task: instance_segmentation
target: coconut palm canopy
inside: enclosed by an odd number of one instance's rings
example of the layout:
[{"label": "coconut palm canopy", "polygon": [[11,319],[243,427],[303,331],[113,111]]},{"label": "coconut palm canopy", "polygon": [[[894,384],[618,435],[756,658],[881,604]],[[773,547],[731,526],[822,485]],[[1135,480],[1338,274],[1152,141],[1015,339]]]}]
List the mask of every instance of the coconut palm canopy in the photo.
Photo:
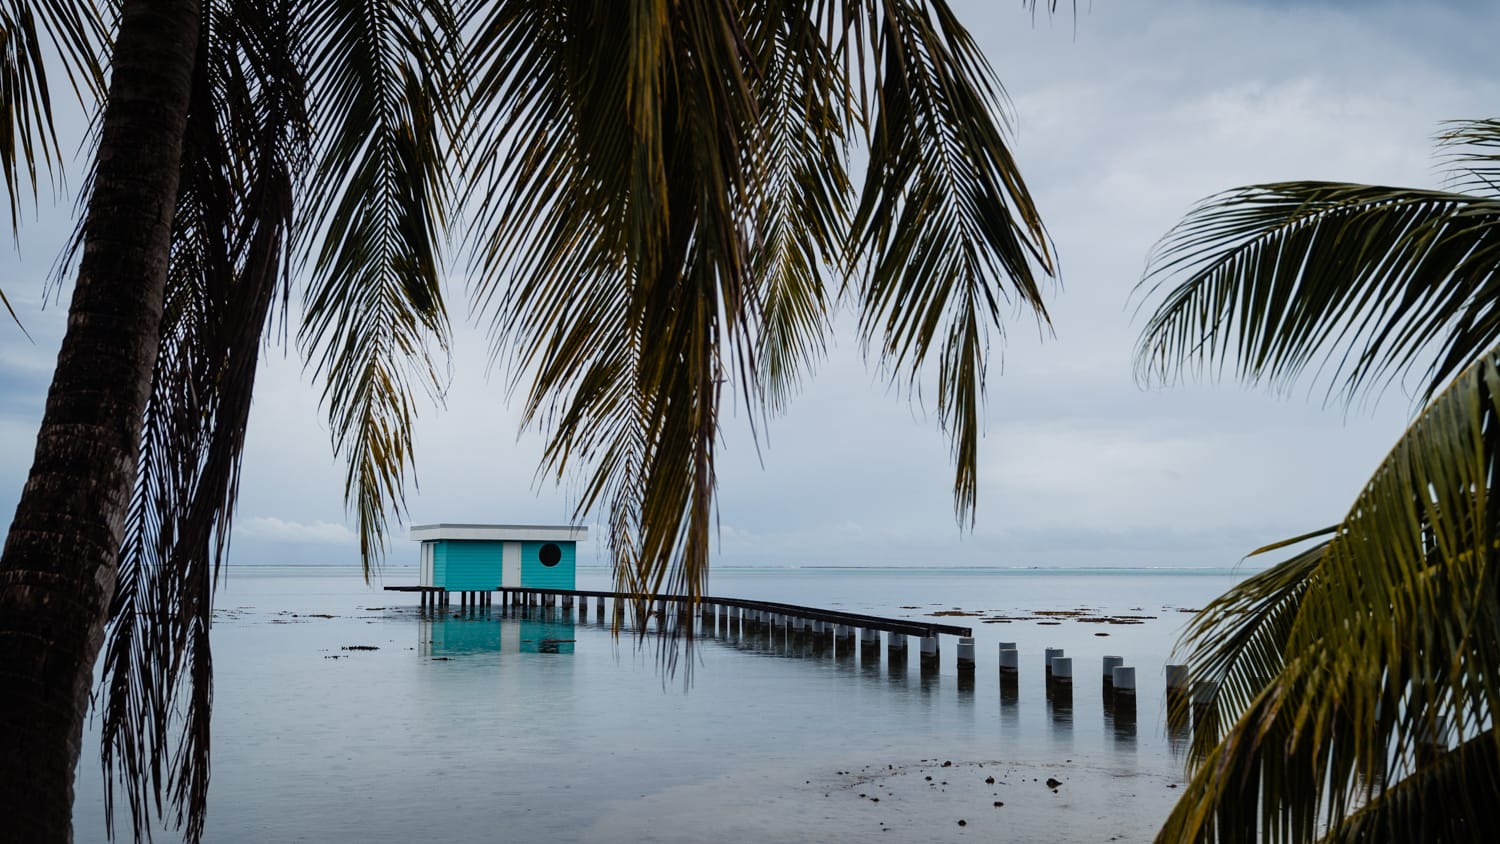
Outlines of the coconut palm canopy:
[{"label": "coconut palm canopy", "polygon": [[[209,627],[215,571],[228,541],[258,352],[286,306],[293,276],[307,278],[299,344],[320,379],[367,567],[380,559],[389,516],[399,515],[412,458],[411,423],[420,394],[442,395],[449,324],[440,282],[446,265],[465,265],[476,312],[493,326],[494,356],[509,359],[528,422],[548,436],[545,472],[584,478],[580,512],[603,511],[621,589],[699,591],[705,581],[714,511],[714,458],[724,391],[741,395],[763,425],[819,357],[839,302],[858,309],[861,336],[898,383],[935,379],[939,420],[951,438],[959,519],[973,520],[982,390],[1006,309],[1016,306],[1046,324],[1041,278],[1054,268],[1044,229],[1002,133],[1003,94],[986,61],[943,0],[700,3],[405,0],[401,2],[203,2],[178,179],[164,300],[129,512],[96,516],[125,526],[105,652],[104,759],[124,786],[137,838],[155,811],[199,838],[208,781]],[[56,157],[39,31],[48,31],[86,83],[100,30],[87,3],[42,0],[44,26],[35,26],[27,2],[6,0],[4,169],[13,211],[38,162]],[[153,12],[148,0],[126,0],[123,16]],[[851,147],[867,151],[864,173],[850,173]]]},{"label": "coconut palm canopy", "polygon": [[1500,120],[1453,123],[1440,136],[1440,150],[1453,173],[1447,190],[1426,190],[1321,182],[1267,184],[1231,191],[1201,203],[1158,247],[1148,273],[1162,299],[1141,337],[1138,362],[1148,381],[1230,366],[1244,379],[1284,385],[1313,368],[1336,395],[1352,398],[1413,374],[1429,399],[1338,525],[1257,550],[1265,554],[1314,538],[1317,543],[1239,585],[1198,615],[1183,642],[1215,725],[1195,736],[1192,779],[1158,840],[1488,841],[1500,820],[1500,738],[1494,718],[1500,698],[1500,498],[1495,487],[1500,444],[1500,299]]}]

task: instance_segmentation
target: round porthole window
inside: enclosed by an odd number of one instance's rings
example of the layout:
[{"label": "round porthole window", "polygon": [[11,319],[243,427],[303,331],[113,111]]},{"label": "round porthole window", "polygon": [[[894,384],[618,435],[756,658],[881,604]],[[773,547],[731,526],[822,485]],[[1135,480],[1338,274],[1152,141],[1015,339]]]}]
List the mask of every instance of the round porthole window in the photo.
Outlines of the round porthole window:
[{"label": "round porthole window", "polygon": [[539,550],[539,559],[542,565],[548,567],[556,566],[561,561],[561,551],[558,545],[551,543],[546,543]]}]

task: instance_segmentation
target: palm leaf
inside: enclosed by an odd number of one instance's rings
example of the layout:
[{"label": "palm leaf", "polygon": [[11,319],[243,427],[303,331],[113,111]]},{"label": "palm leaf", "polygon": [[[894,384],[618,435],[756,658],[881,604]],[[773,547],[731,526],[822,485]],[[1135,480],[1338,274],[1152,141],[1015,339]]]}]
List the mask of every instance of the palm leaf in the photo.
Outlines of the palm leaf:
[{"label": "palm leaf", "polygon": [[308,11],[312,59],[312,119],[322,132],[307,197],[309,215],[301,236],[313,254],[315,270],[305,299],[305,322],[298,338],[317,376],[324,381],[323,400],[329,411],[335,452],[346,460],[345,490],[358,523],[362,560],[367,574],[383,555],[388,512],[402,513],[404,479],[413,459],[412,426],[416,388],[439,401],[447,379],[428,346],[433,341],[446,354],[448,332],[440,282],[439,240],[446,226],[452,191],[444,143],[450,132],[459,84],[457,24],[449,5],[441,0],[398,0],[391,2],[325,0]]},{"label": "palm leaf", "polygon": [[1447,128],[1437,137],[1442,158],[1449,167],[1452,189],[1492,198],[1500,198],[1500,119],[1457,121],[1445,124]]},{"label": "palm leaf", "polygon": [[[1193,731],[1192,761],[1201,761],[1224,738],[1220,726],[1233,723],[1285,666],[1284,655],[1288,636],[1307,589],[1315,577],[1328,544],[1322,543],[1247,579],[1197,613],[1179,646],[1186,663],[1193,667],[1192,680],[1196,687],[1190,703],[1209,717],[1207,724],[1198,724]],[[1174,720],[1186,717],[1187,712],[1173,712]],[[1189,706],[1189,700],[1179,700],[1174,705]]]},{"label": "palm leaf", "polygon": [[[62,160],[53,122],[51,85],[47,77],[48,60],[44,42],[49,40],[76,93],[83,99],[80,83],[95,97],[103,92],[100,57],[108,38],[98,10],[93,4],[64,0],[42,0],[36,4],[22,0],[6,0],[0,4],[0,172],[4,179],[13,234],[19,231],[22,198],[29,185],[32,201],[36,200],[38,160],[49,171]],[[26,333],[6,294],[0,288],[0,302],[17,325]]]},{"label": "palm leaf", "polygon": [[[1037,303],[1030,262],[1047,255],[1036,216],[990,114],[999,94],[973,44],[942,3],[808,4],[767,0],[720,4],[511,2],[493,3],[463,26],[475,34],[473,128],[467,137],[475,303],[491,322],[494,358],[508,357],[512,389],[523,390],[525,423],[548,432],[544,476],[584,472],[577,514],[606,507],[618,585],[646,596],[665,589],[698,596],[707,574],[722,384],[741,394],[757,445],[761,418],[782,408],[823,352],[832,300],[830,275],[868,256],[882,282],[858,290],[882,315],[920,306],[929,313],[883,330],[894,348],[910,344],[928,316],[953,311],[940,383],[944,413],[960,427],[961,509],[971,502],[987,336],[1006,283],[994,274],[1015,271],[1021,300]],[[867,124],[882,138],[862,217],[852,215],[846,151],[854,129]],[[869,87],[879,98],[903,97],[917,104],[873,113],[861,74],[876,56],[902,63],[909,52],[914,64]],[[923,260],[967,248],[974,258],[934,282]],[[878,219],[896,205],[921,248]],[[918,114],[928,135],[908,142],[896,124]],[[926,357],[925,347],[892,359],[918,366]],[[916,184],[923,199],[901,205]],[[878,49],[866,32],[884,32]],[[936,138],[943,152],[924,150]]]},{"label": "palm leaf", "polygon": [[1436,756],[1431,763],[1418,769],[1347,818],[1324,837],[1327,842],[1452,841],[1486,841],[1500,825],[1500,804],[1494,797],[1500,790],[1500,733],[1490,730]]},{"label": "palm leaf", "polygon": [[1048,321],[1035,266],[1050,274],[1053,266],[1042,222],[994,115],[1003,107],[1003,93],[981,53],[945,3],[886,0],[865,10],[876,79],[870,162],[853,225],[854,263],[871,263],[853,290],[861,309],[861,334],[878,349],[881,362],[914,386],[927,363],[936,357],[938,420],[949,433],[956,470],[953,501],[960,520],[972,523],[977,492],[978,441],[982,428],[982,398],[990,360],[992,333],[1002,333],[1002,302],[1012,301]]},{"label": "palm leaf", "polygon": [[[1280,656],[1256,648],[1236,657],[1248,665],[1235,669],[1258,680],[1224,698],[1228,727],[1218,745],[1204,756],[1159,841],[1225,839],[1310,840],[1324,828],[1339,829],[1358,807],[1433,793],[1425,788],[1398,792],[1400,784],[1432,764],[1421,756],[1422,738],[1451,735],[1466,743],[1495,730],[1492,715],[1500,704],[1500,681],[1490,669],[1500,658],[1500,575],[1496,569],[1494,525],[1500,524],[1500,502],[1491,495],[1500,449],[1500,349],[1490,349],[1426,407],[1377,470],[1334,535],[1301,572],[1284,578],[1302,591],[1289,619],[1284,612],[1264,615],[1262,641],[1281,646]],[[1240,620],[1224,614],[1220,622],[1202,621],[1194,634],[1203,642],[1220,632],[1234,636]],[[1483,840],[1481,828],[1471,824],[1458,840]],[[1462,788],[1484,781],[1486,767],[1480,766]],[[1230,659],[1234,646],[1225,643],[1220,653]]]},{"label": "palm leaf", "polygon": [[60,159],[60,150],[53,123],[51,84],[48,79],[49,53],[53,54],[82,101],[85,89],[94,97],[103,93],[103,76],[100,58],[109,39],[98,6],[73,0],[5,0],[0,3],[0,170],[4,176],[13,231],[18,227],[22,193],[29,184],[34,201],[38,161],[50,170]]},{"label": "palm leaf", "polygon": [[1170,380],[1185,371],[1224,367],[1232,355],[1240,377],[1289,384],[1314,363],[1326,370],[1330,388],[1350,397],[1410,370],[1421,371],[1420,391],[1428,397],[1500,336],[1500,315],[1491,305],[1500,294],[1500,201],[1458,193],[1325,182],[1289,182],[1241,188],[1206,200],[1164,238],[1149,261],[1146,282],[1154,295],[1179,275],[1185,278],[1169,290],[1146,326],[1138,346],[1137,365],[1143,380]]}]

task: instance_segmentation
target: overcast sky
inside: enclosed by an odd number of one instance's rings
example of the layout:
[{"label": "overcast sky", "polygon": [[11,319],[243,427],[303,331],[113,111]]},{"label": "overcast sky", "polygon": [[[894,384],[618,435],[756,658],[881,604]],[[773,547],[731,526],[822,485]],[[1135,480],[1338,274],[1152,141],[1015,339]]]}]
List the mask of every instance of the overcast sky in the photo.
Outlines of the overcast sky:
[{"label": "overcast sky", "polygon": [[[1133,378],[1133,344],[1143,322],[1135,289],[1149,249],[1199,198],[1233,186],[1264,181],[1313,178],[1431,187],[1442,184],[1431,151],[1440,120],[1496,116],[1500,71],[1491,40],[1500,29],[1500,4],[1481,2],[1084,2],[1077,13],[1031,17],[1014,2],[955,0],[1014,101],[1016,154],[1061,258],[1061,279],[1048,300],[1056,335],[1043,335],[1029,316],[1012,314],[1001,367],[991,373],[987,433],[982,443],[978,520],[971,534],[954,521],[947,441],[921,407],[896,394],[866,365],[847,318],[825,362],[756,454],[742,410],[727,418],[721,448],[717,564],[793,565],[1228,566],[1256,545],[1336,522],[1414,410],[1409,396],[1396,386],[1373,408],[1324,407],[1319,390],[1280,395],[1228,381],[1143,390]],[[449,279],[456,343],[447,409],[424,411],[416,432],[419,486],[409,491],[410,522],[564,523],[571,517],[574,491],[533,482],[540,440],[518,434],[500,372],[488,376],[485,336],[466,315],[464,279]],[[259,374],[232,553],[234,563],[356,563],[358,553],[317,393],[294,350],[276,347]],[[24,477],[64,321],[64,307],[42,304],[43,279],[70,224],[70,197],[27,220],[18,249],[7,254],[3,288],[36,342],[0,324],[0,513],[11,514]],[[402,529],[391,545],[391,564],[414,563],[417,551]],[[579,555],[584,563],[605,561],[592,542]]]}]

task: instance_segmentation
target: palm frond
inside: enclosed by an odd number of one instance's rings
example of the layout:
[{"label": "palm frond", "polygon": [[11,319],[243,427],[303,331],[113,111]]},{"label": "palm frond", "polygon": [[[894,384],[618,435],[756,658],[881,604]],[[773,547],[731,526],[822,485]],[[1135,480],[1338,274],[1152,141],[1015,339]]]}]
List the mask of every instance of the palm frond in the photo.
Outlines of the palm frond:
[{"label": "palm frond", "polygon": [[[1200,762],[1223,738],[1222,725],[1232,724],[1282,670],[1287,639],[1305,593],[1316,574],[1327,548],[1326,541],[1248,578],[1204,608],[1194,618],[1178,649],[1192,669],[1192,680],[1197,687],[1190,704],[1211,717],[1207,726],[1201,724],[1194,728],[1191,761]],[[1172,713],[1178,720],[1189,713]],[[1188,706],[1188,699],[1174,704]]]},{"label": "palm frond", "polygon": [[35,201],[38,162],[49,170],[60,162],[60,150],[53,123],[53,91],[47,75],[50,53],[60,65],[80,99],[103,93],[101,57],[109,38],[97,5],[76,0],[5,0],[0,3],[0,170],[4,177],[13,232],[18,227],[22,197],[28,186]]},{"label": "palm frond", "polygon": [[[959,426],[960,509],[971,505],[987,332],[1011,283],[1028,305],[1039,304],[1031,262],[1050,265],[1042,231],[991,113],[1000,95],[976,49],[943,3],[798,3],[781,0],[703,4],[508,1],[475,8],[473,121],[467,140],[475,303],[491,322],[494,358],[509,356],[511,387],[525,392],[525,423],[549,434],[543,475],[559,477],[576,466],[585,473],[577,513],[607,507],[617,584],[648,596],[664,589],[700,595],[707,572],[722,384],[744,397],[755,442],[764,416],[779,411],[822,354],[832,303],[830,273],[847,273],[858,256],[871,255],[884,281],[859,289],[891,318],[911,300],[953,323],[940,382],[945,416]],[[881,139],[862,218],[852,213],[847,147],[856,128],[874,125]],[[937,281],[921,262],[967,249],[972,256]],[[913,60],[866,91],[864,72],[876,57],[897,63]],[[894,349],[925,324],[926,314],[884,330]],[[915,103],[872,116],[871,95]],[[931,334],[920,353],[902,351],[892,359],[920,366]],[[900,225],[879,219],[893,207],[907,215]],[[920,139],[901,120],[924,120]],[[885,32],[878,54],[866,30]],[[913,186],[926,192],[907,206]]]},{"label": "palm frond", "polygon": [[732,374],[748,385],[755,379],[749,324],[757,300],[742,223],[753,185],[744,172],[758,123],[738,25],[728,4],[496,3],[479,25],[474,111],[486,116],[473,159],[481,169],[473,180],[488,186],[476,212],[477,304],[490,312],[496,352],[514,346],[513,386],[529,373],[524,421],[551,430],[543,471],[561,473],[576,463],[592,464],[578,508],[608,507],[617,573],[648,595],[668,589],[697,595],[703,582],[712,517],[713,463],[721,382]]},{"label": "palm frond", "polygon": [[[1257,680],[1224,696],[1227,727],[1219,744],[1204,756],[1159,841],[1244,840],[1258,836],[1271,841],[1311,840],[1322,829],[1339,829],[1361,806],[1376,806],[1404,781],[1433,764],[1422,756],[1423,740],[1450,736],[1466,743],[1494,730],[1493,713],[1500,711],[1500,680],[1491,669],[1500,659],[1500,577],[1493,526],[1500,523],[1500,500],[1491,494],[1500,451],[1500,348],[1491,348],[1424,409],[1377,470],[1328,544],[1315,549],[1318,557],[1289,565],[1267,582],[1281,578],[1286,599],[1260,622],[1263,647],[1234,653],[1232,644],[1221,649],[1226,659],[1240,659],[1238,671]],[[1222,632],[1234,637],[1241,620],[1222,613],[1219,621],[1200,622],[1194,633],[1201,642]]]},{"label": "palm frond", "polygon": [[758,365],[755,383],[769,413],[780,413],[822,357],[830,327],[832,282],[825,273],[842,267],[850,223],[852,187],[845,163],[847,138],[856,124],[847,43],[830,15],[808,14],[804,5],[779,0],[758,0],[741,5],[744,37],[755,71],[748,80],[757,97],[760,120],[748,172],[759,182],[749,188],[760,204],[749,212],[754,226],[748,236],[758,309],[752,312]]},{"label": "palm frond", "polygon": [[1329,844],[1344,842],[1441,841],[1487,841],[1500,826],[1500,802],[1494,798],[1500,791],[1500,732],[1489,730],[1451,749],[1437,752],[1431,763],[1419,768],[1328,832],[1324,839]]},{"label": "palm frond", "polygon": [[1147,324],[1137,349],[1137,369],[1141,379],[1169,381],[1183,373],[1223,368],[1233,356],[1239,377],[1287,385],[1315,363],[1326,372],[1330,389],[1352,397],[1410,370],[1421,372],[1420,392],[1427,398],[1500,337],[1500,311],[1493,306],[1500,293],[1500,200],[1448,192],[1326,182],[1289,182],[1248,187],[1221,194],[1202,203],[1163,239],[1151,256],[1145,281],[1153,295],[1179,276]]},{"label": "palm frond", "polygon": [[871,264],[854,291],[861,309],[861,331],[885,365],[915,384],[927,363],[936,358],[938,422],[949,432],[955,467],[954,501],[959,520],[972,523],[977,492],[978,441],[982,431],[982,399],[991,356],[991,333],[1003,334],[1002,303],[1010,300],[1048,322],[1037,270],[1050,274],[1054,267],[1041,219],[995,116],[1003,108],[1003,93],[983,55],[943,1],[887,0],[869,5],[866,25],[876,71],[869,168],[853,222],[854,264]]},{"label": "palm frond", "polygon": [[207,7],[185,141],[161,343],[144,423],[137,484],[128,518],[104,655],[101,760],[105,770],[107,822],[112,835],[116,783],[123,787],[135,841],[149,840],[153,814],[196,842],[202,838],[209,774],[212,662],[208,639],[214,583],[227,548],[259,348],[278,286],[285,296],[294,186],[307,158],[308,130],[299,57],[303,45],[297,6],[289,0],[239,0]]},{"label": "palm frond", "polygon": [[447,378],[429,348],[432,341],[446,354],[449,332],[440,283],[440,241],[446,226],[453,191],[444,141],[449,137],[460,85],[459,34],[451,7],[441,0],[401,0],[391,3],[326,0],[310,10],[311,65],[320,70],[313,80],[313,121],[323,131],[308,192],[309,223],[301,235],[316,259],[299,340],[324,388],[335,450],[347,462],[345,489],[356,518],[366,576],[383,555],[388,512],[403,513],[404,479],[414,457],[411,430],[417,387],[440,401]]},{"label": "palm frond", "polygon": [[1500,200],[1500,119],[1482,120],[1456,121],[1445,124],[1445,128],[1438,136],[1440,156],[1449,169],[1452,189]]}]

